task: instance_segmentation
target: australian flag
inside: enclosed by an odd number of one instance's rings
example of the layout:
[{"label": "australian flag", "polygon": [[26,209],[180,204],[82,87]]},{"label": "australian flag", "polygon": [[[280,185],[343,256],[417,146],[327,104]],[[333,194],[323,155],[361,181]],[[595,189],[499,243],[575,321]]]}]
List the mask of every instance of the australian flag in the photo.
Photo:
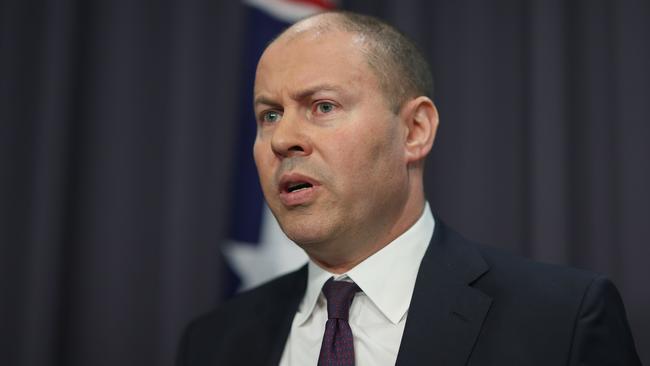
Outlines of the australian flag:
[{"label": "australian flag", "polygon": [[233,156],[240,157],[231,176],[234,181],[230,212],[229,240],[224,247],[224,253],[230,272],[227,288],[230,295],[236,291],[253,287],[281,274],[294,270],[306,262],[307,258],[303,251],[285,236],[264,202],[252,156],[252,148],[256,133],[256,125],[253,113],[252,101],[254,78],[257,61],[272,38],[297,20],[316,13],[335,8],[334,0],[245,0],[248,22],[247,34],[245,36],[243,77],[239,108],[240,112],[237,135],[238,141],[234,145],[237,150]]}]

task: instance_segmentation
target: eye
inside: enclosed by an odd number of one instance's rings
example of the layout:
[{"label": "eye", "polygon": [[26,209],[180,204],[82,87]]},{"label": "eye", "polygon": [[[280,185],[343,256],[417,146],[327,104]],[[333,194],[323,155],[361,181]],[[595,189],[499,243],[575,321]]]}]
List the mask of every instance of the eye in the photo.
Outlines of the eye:
[{"label": "eye", "polygon": [[279,112],[275,111],[265,111],[267,112],[263,112],[261,116],[261,120],[266,123],[273,123],[278,122],[281,118],[282,115]]},{"label": "eye", "polygon": [[316,104],[316,111],[319,113],[326,114],[332,112],[336,107],[333,103],[329,102],[319,102],[321,103]]}]

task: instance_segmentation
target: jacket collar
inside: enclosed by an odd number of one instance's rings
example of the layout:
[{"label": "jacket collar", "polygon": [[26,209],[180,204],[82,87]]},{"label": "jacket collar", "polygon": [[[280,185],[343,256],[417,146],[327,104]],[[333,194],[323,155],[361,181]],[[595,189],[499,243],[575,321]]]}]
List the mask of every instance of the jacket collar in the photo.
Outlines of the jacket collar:
[{"label": "jacket collar", "polygon": [[[266,325],[258,334],[251,335],[253,338],[261,336],[261,332],[265,331],[266,336],[261,338],[267,341],[270,349],[267,365],[277,366],[280,362],[285,345],[290,331],[293,318],[297,311],[301,300],[305,292],[307,283],[307,264],[288,275],[289,279],[283,282],[283,286],[275,290],[273,302],[269,304],[269,308],[276,309],[271,319]],[[259,342],[259,346],[267,342]]]},{"label": "jacket collar", "polygon": [[433,237],[420,267],[396,364],[401,365],[412,365],[421,364],[425,359],[427,364],[454,366],[465,365],[471,353],[475,342],[492,302],[490,297],[470,285],[490,269],[476,247],[445,226],[438,218]]}]

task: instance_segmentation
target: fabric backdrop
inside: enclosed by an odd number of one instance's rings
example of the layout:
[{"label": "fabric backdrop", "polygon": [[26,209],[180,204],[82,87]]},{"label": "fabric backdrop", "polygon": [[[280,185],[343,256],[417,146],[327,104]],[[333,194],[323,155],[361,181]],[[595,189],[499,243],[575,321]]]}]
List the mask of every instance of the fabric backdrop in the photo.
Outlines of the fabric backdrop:
[{"label": "fabric backdrop", "polygon": [[[228,225],[232,168],[252,154],[235,154],[233,134],[242,77],[240,64],[243,30],[248,26],[242,4],[236,1],[192,0],[143,1],[139,0],[0,0],[0,353],[0,364],[16,366],[51,365],[172,365],[178,339],[186,321],[221,302],[225,275],[219,248]],[[642,360],[650,363],[650,244],[650,125],[647,121],[650,114],[650,3],[646,1],[606,1],[512,0],[508,1],[350,0],[340,6],[384,17],[417,40],[433,66],[442,125],[427,170],[427,193],[435,213],[470,238],[505,248],[531,258],[603,272],[611,277],[622,292]]]}]

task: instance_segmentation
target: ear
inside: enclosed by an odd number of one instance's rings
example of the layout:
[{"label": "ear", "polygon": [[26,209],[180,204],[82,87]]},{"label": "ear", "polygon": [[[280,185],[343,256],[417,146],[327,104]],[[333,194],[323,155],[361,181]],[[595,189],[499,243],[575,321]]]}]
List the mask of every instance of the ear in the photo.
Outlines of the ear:
[{"label": "ear", "polygon": [[421,96],[409,101],[404,105],[401,115],[406,126],[405,151],[405,157],[408,163],[410,163],[422,160],[430,151],[434,142],[439,121],[438,112],[432,100],[425,96]]}]

